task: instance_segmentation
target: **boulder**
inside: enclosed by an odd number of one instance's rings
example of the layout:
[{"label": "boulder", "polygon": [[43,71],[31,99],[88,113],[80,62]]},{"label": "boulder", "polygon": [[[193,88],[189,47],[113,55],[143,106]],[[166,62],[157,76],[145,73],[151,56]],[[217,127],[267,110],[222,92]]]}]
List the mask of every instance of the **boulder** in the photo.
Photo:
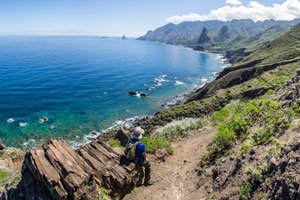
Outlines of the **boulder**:
[{"label": "boulder", "polygon": [[165,162],[166,157],[169,155],[166,149],[157,149],[155,152],[155,154],[156,158],[157,158],[162,161]]},{"label": "boulder", "polygon": [[124,128],[120,128],[117,133],[114,139],[118,140],[120,141],[122,146],[126,146],[126,145],[128,141],[131,137],[131,135],[129,131]]}]

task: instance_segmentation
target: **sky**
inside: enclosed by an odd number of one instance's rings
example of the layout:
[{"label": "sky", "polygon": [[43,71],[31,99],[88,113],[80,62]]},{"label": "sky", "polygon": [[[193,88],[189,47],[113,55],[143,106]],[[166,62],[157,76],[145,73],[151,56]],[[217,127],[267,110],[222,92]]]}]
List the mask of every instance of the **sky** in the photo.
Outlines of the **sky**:
[{"label": "sky", "polygon": [[300,17],[300,0],[194,0],[90,0],[0,0],[0,35],[92,35],[119,36],[124,35],[132,37],[137,37],[143,35],[149,30],[153,30],[167,23],[173,23],[177,24],[183,21],[197,21],[212,20],[216,19],[225,21],[235,19],[251,18],[255,21],[261,21],[266,19],[289,20]]}]

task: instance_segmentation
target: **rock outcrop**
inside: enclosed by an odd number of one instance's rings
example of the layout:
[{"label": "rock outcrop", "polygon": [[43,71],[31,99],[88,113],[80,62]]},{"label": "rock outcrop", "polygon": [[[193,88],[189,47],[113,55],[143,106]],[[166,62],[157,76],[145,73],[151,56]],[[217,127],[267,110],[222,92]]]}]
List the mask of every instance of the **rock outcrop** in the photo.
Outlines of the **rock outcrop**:
[{"label": "rock outcrop", "polygon": [[229,38],[229,30],[228,26],[222,26],[222,27],[219,32],[219,35],[222,40],[226,40],[225,39]]},{"label": "rock outcrop", "polygon": [[4,150],[5,148],[5,147],[4,143],[0,140],[0,150]]},{"label": "rock outcrop", "polygon": [[247,50],[246,48],[240,48],[236,50],[230,50],[226,52],[225,56],[228,60],[228,62],[233,64],[242,61],[245,57],[249,56],[252,52]]},{"label": "rock outcrop", "polygon": [[256,66],[256,62],[261,62],[259,61],[254,61],[250,63],[244,64],[237,66],[226,68],[220,74],[215,81],[209,83],[204,86],[191,95],[187,100],[187,102],[188,102],[201,99],[212,96],[217,90],[231,87],[242,83],[259,76],[260,75],[265,72],[268,71],[275,69],[280,66],[298,62],[300,59],[298,58],[294,58],[296,59],[287,60],[271,64],[261,65]]},{"label": "rock outcrop", "polygon": [[51,139],[41,147],[32,150],[26,154],[22,169],[22,179],[16,188],[10,190],[7,194],[2,196],[2,199],[79,199],[96,199],[100,188],[105,188],[111,196],[124,196],[134,186],[137,175],[134,163],[126,163],[121,154],[111,148],[105,143],[99,140],[95,140],[75,152],[63,139]]},{"label": "rock outcrop", "polygon": [[300,71],[297,71],[296,76],[295,76],[290,80],[280,89],[275,93],[277,94],[273,96],[273,99],[279,101],[283,102],[283,105],[288,106],[294,106],[292,105],[296,103],[298,104],[300,103],[298,100],[300,97]]},{"label": "rock outcrop", "polygon": [[210,39],[208,35],[208,31],[205,26],[202,30],[201,34],[198,41],[198,44],[204,44],[210,41]]},{"label": "rock outcrop", "polygon": [[128,141],[131,137],[130,132],[124,128],[120,128],[117,133],[115,137],[113,138],[120,141],[122,146],[127,146],[125,145],[129,142]]},{"label": "rock outcrop", "polygon": [[300,199],[300,137],[296,138],[295,137],[295,141],[285,147],[279,157],[270,161],[270,169],[265,180],[260,189],[264,193],[268,194],[269,199],[281,199],[296,200]]}]

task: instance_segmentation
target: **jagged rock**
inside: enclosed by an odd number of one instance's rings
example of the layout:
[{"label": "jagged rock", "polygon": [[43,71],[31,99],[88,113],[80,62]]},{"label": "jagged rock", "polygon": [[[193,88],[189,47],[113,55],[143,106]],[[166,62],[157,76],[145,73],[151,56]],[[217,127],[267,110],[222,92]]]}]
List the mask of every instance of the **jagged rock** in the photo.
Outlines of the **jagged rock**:
[{"label": "jagged rock", "polygon": [[120,141],[122,146],[125,146],[130,138],[131,138],[131,135],[129,131],[123,128],[120,128],[117,133],[114,139],[116,139]]},{"label": "jagged rock", "polygon": [[210,41],[210,39],[208,35],[208,31],[205,26],[202,30],[201,34],[198,41],[198,44],[202,44],[206,43]]},{"label": "jagged rock", "polygon": [[98,194],[98,189],[101,187],[106,188],[111,196],[123,196],[134,186],[137,175],[134,163],[128,163],[124,164],[120,162],[122,157],[105,143],[99,140],[95,140],[81,148],[76,152],[68,146],[64,140],[61,139],[50,140],[41,147],[32,150],[25,155],[25,159],[22,170],[22,179],[16,188],[11,190],[7,194],[6,198],[4,194],[1,199],[91,199],[96,199]]},{"label": "jagged rock", "polygon": [[300,102],[298,100],[300,97],[300,71],[297,71],[296,75],[287,83],[279,90],[276,92],[276,96],[274,96],[274,99],[277,100],[282,101],[284,105],[286,105],[290,106],[293,104],[298,104],[299,106]]},{"label": "jagged rock", "polygon": [[226,52],[225,57],[228,59],[229,63],[236,63],[240,61],[244,58],[248,56],[253,52],[250,51],[246,51],[246,48],[239,48],[241,49],[234,50],[230,50]]},{"label": "jagged rock", "polygon": [[300,154],[300,141],[296,139],[296,140],[284,148],[281,155],[278,156],[278,159],[272,159],[269,164],[270,164],[270,171],[265,181],[259,189],[268,194],[269,199],[289,199],[293,200],[300,199],[300,175],[299,177],[300,171],[300,162],[296,160],[298,155]]},{"label": "jagged rock", "polygon": [[229,30],[228,26],[222,26],[222,27],[219,32],[219,34],[222,39],[223,40],[227,38],[229,38]]},{"label": "jagged rock", "polygon": [[4,143],[0,140],[0,150],[4,150],[5,148],[5,147]]}]

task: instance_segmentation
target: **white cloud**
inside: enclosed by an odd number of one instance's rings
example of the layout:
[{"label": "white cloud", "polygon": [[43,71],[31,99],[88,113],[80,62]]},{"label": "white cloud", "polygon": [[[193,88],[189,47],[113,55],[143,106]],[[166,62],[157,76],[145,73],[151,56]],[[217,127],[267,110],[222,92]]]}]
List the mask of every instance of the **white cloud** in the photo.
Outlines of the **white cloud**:
[{"label": "white cloud", "polygon": [[235,5],[241,5],[242,4],[240,0],[226,0],[227,5],[228,4]]},{"label": "white cloud", "polygon": [[[168,17],[167,22],[178,23],[185,21],[197,21],[216,20],[227,21],[235,19],[251,19],[255,21],[263,21],[268,19],[281,20],[292,20],[300,17],[300,0],[287,0],[281,4],[274,4],[271,6],[266,6],[256,1],[251,1],[248,5],[244,6],[240,5],[231,5],[233,6],[228,5],[214,10],[211,10],[209,14],[204,15],[192,13],[185,15]],[[227,0],[232,1],[234,0]]]}]

